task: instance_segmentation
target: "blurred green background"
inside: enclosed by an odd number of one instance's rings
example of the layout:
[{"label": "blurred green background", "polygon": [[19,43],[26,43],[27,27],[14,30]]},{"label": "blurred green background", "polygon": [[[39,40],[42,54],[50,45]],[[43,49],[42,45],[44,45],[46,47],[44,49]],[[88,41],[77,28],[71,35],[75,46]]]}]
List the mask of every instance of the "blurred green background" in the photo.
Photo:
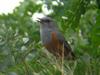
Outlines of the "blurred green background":
[{"label": "blurred green background", "polygon": [[[37,3],[35,2],[39,0],[24,0],[24,1],[20,3],[20,6],[16,7],[13,12],[6,15],[4,14],[0,15],[0,75],[61,75],[61,71],[57,68],[56,60],[55,60],[54,56],[50,55],[41,44],[39,30],[39,25],[35,22],[32,19],[32,15],[37,12],[42,12],[42,7],[44,4],[47,5],[48,10],[52,8],[54,12],[49,15],[50,16],[56,21],[60,30],[68,41],[70,42],[71,47],[72,47],[77,58],[75,61],[69,62],[67,60],[64,66],[64,75],[100,75],[100,0],[40,0],[43,1],[41,4],[35,4]],[[53,6],[52,1],[56,1],[59,5],[54,5]]]}]

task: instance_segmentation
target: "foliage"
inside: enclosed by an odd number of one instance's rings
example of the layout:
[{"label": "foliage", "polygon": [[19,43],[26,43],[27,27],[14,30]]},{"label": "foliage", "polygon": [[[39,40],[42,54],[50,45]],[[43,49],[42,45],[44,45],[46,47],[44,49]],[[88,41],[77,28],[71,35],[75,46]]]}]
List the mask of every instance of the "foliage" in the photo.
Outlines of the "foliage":
[{"label": "foliage", "polygon": [[[70,42],[70,44],[74,51],[77,57],[78,58],[74,61],[65,61],[64,64],[64,75],[100,75],[100,27],[100,4],[99,0],[95,1],[97,0],[59,0],[58,2],[58,6],[52,5],[52,1],[55,1],[53,0],[42,0],[43,2],[43,4],[42,4],[38,5],[35,2],[35,0],[24,0],[24,2],[22,2],[20,6],[15,8],[12,14],[4,15],[6,14],[0,15],[0,75],[61,75],[61,70],[59,65],[58,67],[59,61],[60,60],[56,60],[54,56],[53,56],[45,50],[41,44],[39,32],[39,26],[31,19],[33,14],[38,11],[38,12],[42,12],[41,8],[44,3],[45,4],[49,5],[48,6],[48,9],[52,8],[54,11],[50,16],[56,20],[59,28],[64,35],[66,39]],[[63,6],[61,3],[61,2],[65,4]],[[65,18],[65,19],[63,18],[64,16]]]}]

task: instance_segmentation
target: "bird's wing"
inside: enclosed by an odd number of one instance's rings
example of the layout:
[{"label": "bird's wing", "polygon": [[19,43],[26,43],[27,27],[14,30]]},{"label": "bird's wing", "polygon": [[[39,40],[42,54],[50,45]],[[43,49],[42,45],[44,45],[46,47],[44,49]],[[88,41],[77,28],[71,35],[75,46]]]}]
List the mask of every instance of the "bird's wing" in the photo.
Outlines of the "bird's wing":
[{"label": "bird's wing", "polygon": [[65,39],[61,34],[61,33],[52,32],[51,34],[52,38],[51,36],[52,40],[52,41],[55,47],[57,47],[57,49],[61,50],[58,52],[62,53],[62,49],[64,49],[64,55],[67,56],[67,59],[74,59],[75,57],[74,53],[73,53],[71,48],[67,41],[65,41]]},{"label": "bird's wing", "polygon": [[65,39],[63,35],[61,35],[60,31],[59,33],[58,31],[57,36],[60,42],[64,44],[64,49],[65,53],[64,51],[65,56],[69,57],[66,59],[75,59],[75,55],[72,50],[72,49],[69,44]]},{"label": "bird's wing", "polygon": [[59,31],[57,34],[57,36],[60,42],[64,44],[64,48],[68,50],[66,51],[72,51],[72,50],[69,44],[64,37]]},{"label": "bird's wing", "polygon": [[63,46],[64,44],[64,48],[68,51],[71,51],[71,47],[70,46],[63,36],[60,32],[52,32],[51,34],[53,42],[55,42],[56,45],[58,42],[62,44]]}]

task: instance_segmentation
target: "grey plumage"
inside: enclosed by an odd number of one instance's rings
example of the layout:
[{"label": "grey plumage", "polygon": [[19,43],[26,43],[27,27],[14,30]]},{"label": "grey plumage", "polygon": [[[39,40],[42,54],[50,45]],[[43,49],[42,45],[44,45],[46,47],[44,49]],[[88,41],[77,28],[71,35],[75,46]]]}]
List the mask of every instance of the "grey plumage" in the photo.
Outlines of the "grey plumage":
[{"label": "grey plumage", "polygon": [[57,41],[55,41],[59,43],[59,45],[65,44],[64,45],[64,54],[65,58],[70,59],[74,59],[75,56],[73,52],[72,51],[71,47],[70,46],[61,33],[58,28],[55,21],[49,17],[43,17],[45,18],[40,18],[39,21],[41,25],[40,26],[40,33],[42,42],[44,46],[47,46],[45,47],[49,50],[48,51],[52,53],[56,56],[57,56],[57,51],[58,53],[58,54],[62,56],[61,54],[62,50],[60,47],[58,50],[55,44],[53,44],[52,37],[52,32],[54,32],[55,33],[57,38],[56,37]]}]

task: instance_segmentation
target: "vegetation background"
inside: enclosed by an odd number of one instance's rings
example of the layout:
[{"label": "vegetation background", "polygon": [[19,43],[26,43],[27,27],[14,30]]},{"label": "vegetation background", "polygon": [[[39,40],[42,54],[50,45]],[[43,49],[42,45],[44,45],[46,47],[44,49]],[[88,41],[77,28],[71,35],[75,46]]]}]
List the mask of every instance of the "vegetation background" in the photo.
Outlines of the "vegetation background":
[{"label": "vegetation background", "polygon": [[[37,12],[42,12],[42,8],[41,8],[44,4],[48,6],[46,7],[49,9],[53,8],[51,9],[55,12],[49,15],[56,20],[59,28],[65,37],[70,43],[70,44],[74,51],[77,57],[77,60],[73,62],[70,62],[64,63],[68,65],[64,65],[64,75],[100,75],[100,0],[40,0],[44,2],[41,4],[35,4],[37,3],[35,2],[39,0],[24,0],[24,1],[20,3],[20,6],[16,7],[13,12],[12,14],[8,14],[6,15],[4,14],[0,15],[0,75],[61,75],[61,71],[57,68],[54,57],[47,52],[43,47],[41,44],[39,31],[39,27],[32,19],[32,15]],[[58,5],[54,5],[53,6],[52,1],[57,1]]]}]

